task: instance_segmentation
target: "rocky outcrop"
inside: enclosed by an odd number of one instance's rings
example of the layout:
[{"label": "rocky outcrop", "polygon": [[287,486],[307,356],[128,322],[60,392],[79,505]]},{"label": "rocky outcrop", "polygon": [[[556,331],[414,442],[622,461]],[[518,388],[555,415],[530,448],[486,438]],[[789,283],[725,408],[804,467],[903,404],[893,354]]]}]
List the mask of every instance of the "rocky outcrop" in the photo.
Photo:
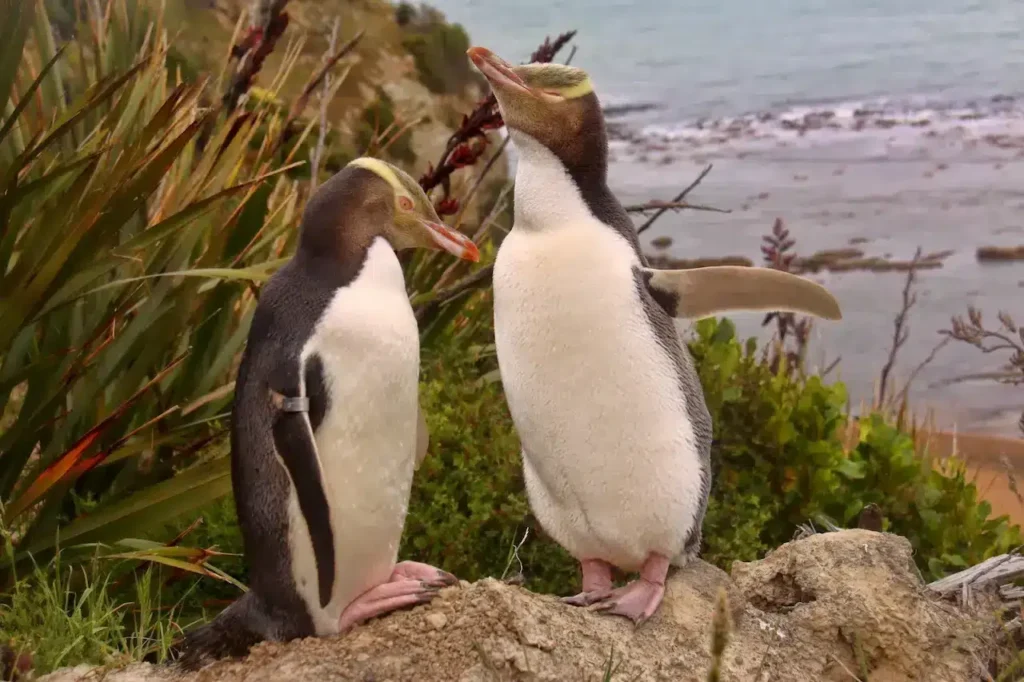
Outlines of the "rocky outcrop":
[{"label": "rocky outcrop", "polygon": [[603,680],[610,663],[612,680],[659,681],[705,680],[711,663],[710,642],[717,595],[723,589],[728,596],[731,629],[722,662],[723,681],[847,681],[870,678],[871,682],[918,680],[958,682],[985,679],[982,668],[994,658],[999,627],[989,607],[968,612],[928,591],[914,566],[909,542],[899,537],[860,529],[815,535],[782,546],[760,561],[735,564],[731,575],[700,561],[671,575],[662,609],[639,629],[625,620],[563,605],[554,596],[540,595],[491,579],[444,590],[433,603],[378,619],[341,637],[261,644],[246,659],[217,662],[193,675],[179,677],[167,668],[140,664],[91,678],[87,667],[61,671],[41,679],[51,682],[103,679],[109,682],[134,682],[181,679],[197,682],[268,682],[282,680],[480,682],[503,680],[548,681]]}]

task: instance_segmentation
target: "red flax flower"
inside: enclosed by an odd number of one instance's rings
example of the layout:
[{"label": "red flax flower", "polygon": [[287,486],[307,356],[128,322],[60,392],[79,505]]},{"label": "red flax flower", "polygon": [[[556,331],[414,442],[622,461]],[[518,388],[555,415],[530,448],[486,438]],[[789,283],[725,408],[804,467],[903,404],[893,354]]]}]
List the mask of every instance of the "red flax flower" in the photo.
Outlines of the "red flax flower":
[{"label": "red flax flower", "polygon": [[[478,103],[471,113],[463,117],[461,125],[450,138],[438,164],[430,166],[427,171],[419,180],[421,186],[427,193],[440,185],[443,191],[442,201],[449,198],[449,179],[452,173],[459,168],[472,165],[482,156],[487,142],[485,131],[501,128],[504,124],[494,94],[490,95]],[[570,31],[562,34],[553,40],[547,37],[531,56],[529,63],[551,62],[557,54],[575,35],[577,31]],[[479,140],[475,148],[466,144],[472,140]]]},{"label": "red flax flower", "polygon": [[453,197],[447,197],[440,200],[435,207],[435,209],[439,216],[449,215],[453,215],[458,212],[460,205],[458,200]]}]

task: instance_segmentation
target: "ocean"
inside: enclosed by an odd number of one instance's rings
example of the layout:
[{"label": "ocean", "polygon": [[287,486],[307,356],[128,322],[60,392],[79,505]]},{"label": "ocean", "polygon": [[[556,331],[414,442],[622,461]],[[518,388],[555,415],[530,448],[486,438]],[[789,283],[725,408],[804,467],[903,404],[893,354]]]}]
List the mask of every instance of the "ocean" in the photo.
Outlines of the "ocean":
[{"label": "ocean", "polygon": [[[918,271],[917,301],[908,318],[910,334],[899,353],[895,373],[902,383],[931,352],[952,318],[977,305],[994,326],[997,311],[1004,309],[1024,324],[1024,261],[996,264],[978,263],[977,247],[1024,245],[1024,4],[1007,0],[761,0],[689,0],[673,2],[606,0],[525,0],[501,4],[488,0],[434,0],[433,4],[466,28],[473,40],[513,62],[524,61],[545,36],[576,29],[574,63],[589,71],[613,126],[611,185],[624,204],[672,197],[710,163],[714,169],[688,199],[731,211],[727,214],[686,211],[666,215],[642,237],[649,253],[659,252],[650,242],[659,236],[672,238],[666,255],[683,258],[737,255],[760,260],[760,237],[781,217],[803,256],[822,249],[859,248],[866,256],[909,260],[918,246],[926,253],[950,251],[941,268]],[[809,353],[813,368],[839,362],[831,375],[847,383],[854,410],[870,398],[890,348],[905,272],[866,272],[810,274],[836,294],[844,310],[842,322],[816,322]],[[1024,405],[1024,390],[968,376],[999,370],[1002,358],[951,342],[918,374],[909,395],[916,412],[930,412],[942,427],[1011,435]],[[743,336],[769,337],[758,314],[731,315]]]}]

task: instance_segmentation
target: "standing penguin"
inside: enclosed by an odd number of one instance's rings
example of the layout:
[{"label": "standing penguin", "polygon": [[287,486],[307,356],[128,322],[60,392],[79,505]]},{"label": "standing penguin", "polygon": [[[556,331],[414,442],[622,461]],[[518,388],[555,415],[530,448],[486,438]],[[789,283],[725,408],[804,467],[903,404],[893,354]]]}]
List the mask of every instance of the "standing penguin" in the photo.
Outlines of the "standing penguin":
[{"label": "standing penguin", "polygon": [[[671,271],[649,270],[641,252],[633,223],[607,186],[607,141],[601,107],[585,71],[552,63],[512,66],[485,48],[473,47],[467,53],[491,85],[518,156],[514,226],[499,248],[493,272],[495,340],[503,387],[523,449],[524,475],[531,508],[545,530],[582,563],[583,592],[565,601],[631,618],[637,625],[651,616],[661,603],[669,565],[681,566],[700,552],[702,523],[711,485],[710,456],[712,425],[692,359],[672,318],[700,318],[731,310],[785,310],[840,320],[839,304],[823,287],[793,275],[763,268],[721,267]],[[641,574],[638,580],[612,590],[612,567]]]},{"label": "standing penguin", "polygon": [[480,259],[475,243],[443,225],[420,186],[407,174],[380,160],[360,157],[319,187],[305,208],[296,255],[262,289],[237,378],[231,430],[232,482],[250,575],[250,590],[211,622],[186,636],[180,664],[192,670],[208,659],[243,655],[258,641],[336,634],[372,617],[432,599],[439,588],[458,582],[453,575],[413,561],[395,564],[414,471],[426,453],[428,438],[418,403],[419,345],[418,329],[395,250],[416,247],[442,249],[467,260]]}]

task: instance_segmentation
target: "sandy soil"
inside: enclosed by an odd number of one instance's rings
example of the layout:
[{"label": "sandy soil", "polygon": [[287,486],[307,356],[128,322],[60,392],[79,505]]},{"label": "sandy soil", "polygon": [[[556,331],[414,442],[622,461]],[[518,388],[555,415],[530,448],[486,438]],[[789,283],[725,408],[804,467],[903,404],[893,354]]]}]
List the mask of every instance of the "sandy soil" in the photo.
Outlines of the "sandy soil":
[{"label": "sandy soil", "polygon": [[[969,433],[956,434],[945,432],[928,433],[933,451],[940,456],[947,456],[957,451],[968,464],[969,470],[976,480],[981,495],[991,503],[994,514],[1007,515],[1017,524],[1024,524],[1024,502],[1021,498],[1024,494],[1024,438],[1015,438]],[[1020,481],[1020,495],[1015,491]]]}]

